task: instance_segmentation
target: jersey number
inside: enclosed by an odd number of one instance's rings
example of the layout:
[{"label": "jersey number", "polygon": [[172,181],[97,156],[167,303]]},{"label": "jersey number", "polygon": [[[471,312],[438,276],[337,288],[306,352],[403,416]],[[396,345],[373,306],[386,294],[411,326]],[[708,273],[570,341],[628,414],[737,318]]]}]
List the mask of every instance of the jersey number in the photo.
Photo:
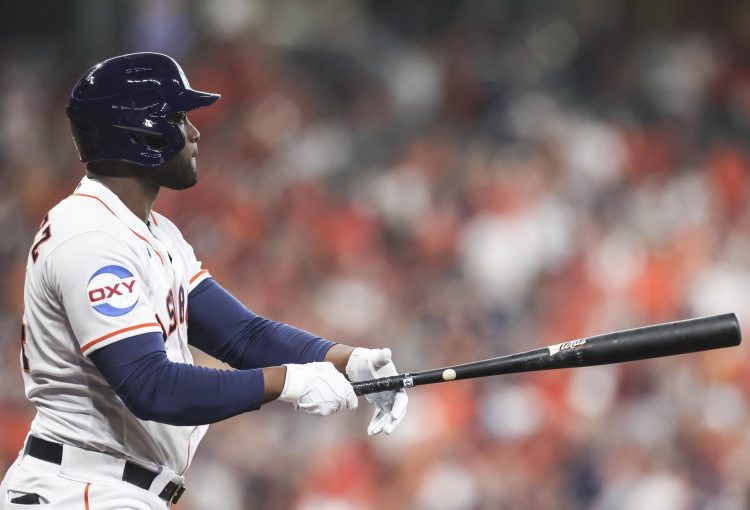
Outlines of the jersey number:
[{"label": "jersey number", "polygon": [[26,324],[22,323],[21,330],[21,347],[22,363],[22,367],[24,372],[28,373],[30,372],[29,361],[25,351],[26,341],[26,334],[25,325]]},{"label": "jersey number", "polygon": [[50,239],[52,234],[51,231],[51,226],[49,223],[49,213],[44,217],[39,229],[41,235],[34,245],[32,247],[31,254],[33,262],[36,262],[39,256],[39,249],[42,244]]},{"label": "jersey number", "polygon": [[169,323],[168,330],[164,328],[162,323],[157,314],[156,316],[157,320],[161,327],[165,341],[177,328],[178,324],[185,324],[186,320],[186,308],[185,291],[181,284],[178,291],[178,298],[177,307],[175,307],[175,302],[173,293],[171,289],[169,291],[166,298],[166,307],[169,318]]}]

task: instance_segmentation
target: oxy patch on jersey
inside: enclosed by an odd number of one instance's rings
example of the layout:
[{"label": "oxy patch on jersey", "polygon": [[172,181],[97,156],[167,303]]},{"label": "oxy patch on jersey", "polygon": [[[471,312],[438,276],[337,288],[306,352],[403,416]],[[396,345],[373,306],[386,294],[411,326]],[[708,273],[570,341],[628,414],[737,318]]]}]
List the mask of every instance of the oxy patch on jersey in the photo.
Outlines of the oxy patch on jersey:
[{"label": "oxy patch on jersey", "polygon": [[90,278],[87,287],[88,298],[93,309],[102,314],[113,317],[124,315],[133,310],[139,299],[136,279],[130,271],[120,265],[108,265],[97,270]]}]

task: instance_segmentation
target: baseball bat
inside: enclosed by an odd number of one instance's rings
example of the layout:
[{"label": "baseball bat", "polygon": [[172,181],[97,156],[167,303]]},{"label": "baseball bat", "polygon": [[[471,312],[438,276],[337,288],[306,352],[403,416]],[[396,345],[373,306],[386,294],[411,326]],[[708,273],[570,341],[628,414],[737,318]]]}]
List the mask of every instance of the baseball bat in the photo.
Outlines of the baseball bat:
[{"label": "baseball bat", "polygon": [[352,383],[355,393],[359,395],[448,381],[512,373],[609,364],[689,353],[740,345],[741,335],[738,319],[734,313],[725,314],[648,326],[587,337],[519,353],[436,369]]}]

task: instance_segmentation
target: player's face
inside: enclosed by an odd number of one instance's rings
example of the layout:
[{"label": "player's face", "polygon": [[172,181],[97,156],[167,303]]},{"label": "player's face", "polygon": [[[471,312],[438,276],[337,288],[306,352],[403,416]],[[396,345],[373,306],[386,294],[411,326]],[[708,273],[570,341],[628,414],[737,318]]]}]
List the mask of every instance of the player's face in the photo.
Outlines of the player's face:
[{"label": "player's face", "polygon": [[197,183],[196,161],[198,152],[197,142],[200,138],[200,134],[196,127],[188,120],[185,112],[168,116],[167,120],[179,126],[185,135],[185,145],[181,151],[168,162],[156,168],[150,176],[158,186],[175,190],[188,189]]}]

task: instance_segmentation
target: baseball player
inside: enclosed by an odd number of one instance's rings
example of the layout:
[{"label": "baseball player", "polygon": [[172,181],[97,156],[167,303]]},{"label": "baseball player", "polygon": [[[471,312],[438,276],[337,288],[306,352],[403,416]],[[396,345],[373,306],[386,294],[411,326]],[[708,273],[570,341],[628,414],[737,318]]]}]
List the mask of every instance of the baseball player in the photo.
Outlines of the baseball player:
[{"label": "baseball player", "polygon": [[[81,161],[87,164],[87,172],[73,193],[51,209],[42,221],[29,254],[25,281],[21,360],[26,396],[34,403],[37,412],[25,445],[0,486],[0,509],[13,509],[45,504],[57,509],[165,509],[178,500],[185,488],[183,477],[209,424],[252,410],[278,398],[305,412],[323,416],[358,406],[350,382],[397,374],[388,349],[355,348],[334,343],[288,325],[253,314],[211,278],[173,222],[151,210],[160,187],[181,190],[197,183],[196,160],[199,134],[186,112],[213,104],[221,96],[193,90],[179,65],[170,56],[154,53],[138,53],[107,59],[88,70],[74,87],[66,110]],[[376,409],[367,433],[392,432],[406,413],[407,397],[403,390],[367,396]],[[189,344],[231,365],[237,370],[219,370],[193,366]]]}]

